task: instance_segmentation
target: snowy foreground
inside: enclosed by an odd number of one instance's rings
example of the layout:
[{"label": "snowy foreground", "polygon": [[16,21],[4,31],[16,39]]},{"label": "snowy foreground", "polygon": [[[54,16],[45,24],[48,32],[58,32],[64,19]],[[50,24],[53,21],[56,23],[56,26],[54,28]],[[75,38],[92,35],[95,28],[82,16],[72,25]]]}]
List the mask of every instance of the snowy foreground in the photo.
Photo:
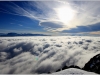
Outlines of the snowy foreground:
[{"label": "snowy foreground", "polygon": [[58,74],[62,75],[60,74],[67,74],[74,75],[72,74],[77,75],[79,75],[77,74],[82,75],[87,75],[85,74],[90,75],[98,75],[100,74],[96,74],[92,72],[89,72],[78,69],[74,68],[68,68],[70,69],[63,70],[59,72],[53,73],[54,74],[60,75]]},{"label": "snowy foreground", "polygon": [[[94,56],[100,53],[100,37],[95,37],[77,36],[53,36],[40,36],[36,37],[0,37],[0,74],[6,73],[6,74],[10,73],[19,74],[37,74],[52,72],[50,73],[56,74],[55,72],[56,70],[61,68],[66,65],[68,66],[72,65],[76,65],[80,67],[81,68],[83,68],[86,63]],[[91,72],[80,71],[82,70],[72,69],[68,69],[56,73],[61,73],[63,72],[69,74],[71,70],[73,71],[71,73],[79,71],[78,73],[80,74],[83,73],[87,74]]]}]

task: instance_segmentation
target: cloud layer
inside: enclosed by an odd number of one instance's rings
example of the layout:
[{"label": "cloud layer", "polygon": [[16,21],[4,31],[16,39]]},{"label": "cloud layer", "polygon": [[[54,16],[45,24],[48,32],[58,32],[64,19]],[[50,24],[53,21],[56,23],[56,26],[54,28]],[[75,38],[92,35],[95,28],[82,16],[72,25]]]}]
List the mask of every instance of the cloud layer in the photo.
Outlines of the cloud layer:
[{"label": "cloud layer", "polygon": [[48,37],[6,37],[0,37],[0,73],[19,73],[27,74],[32,73],[44,73],[53,72],[60,68],[61,68],[66,65],[68,66],[72,65],[76,65],[82,68],[89,60],[91,58],[97,54],[99,54],[100,52],[100,48],[99,43],[100,45],[99,37],[69,37],[71,36],[67,37],[52,37],[46,36]]}]

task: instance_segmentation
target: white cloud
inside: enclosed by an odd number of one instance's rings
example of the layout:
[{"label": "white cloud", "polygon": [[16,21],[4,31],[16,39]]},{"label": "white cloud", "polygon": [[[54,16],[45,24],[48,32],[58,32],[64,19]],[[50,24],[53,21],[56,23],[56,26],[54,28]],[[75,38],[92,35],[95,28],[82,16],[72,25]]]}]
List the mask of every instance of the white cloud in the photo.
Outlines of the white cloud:
[{"label": "white cloud", "polygon": [[0,74],[3,73],[21,73],[26,74],[33,73],[41,73],[54,72],[58,69],[61,68],[66,65],[68,66],[72,65],[76,65],[82,68],[93,56],[100,53],[100,48],[99,43],[100,45],[99,37],[85,37],[87,36],[81,37],[74,36],[64,37],[66,36],[58,37],[59,36],[51,37],[47,36],[45,37],[0,37]]},{"label": "white cloud", "polygon": [[91,72],[84,71],[79,69],[72,68],[68,68],[70,69],[62,70],[63,71],[53,73],[53,74],[57,74],[64,75],[62,74],[74,75],[72,74],[78,75],[78,74],[82,75],[83,73],[83,75],[87,74],[88,75],[90,74],[95,75],[99,75]]},{"label": "white cloud", "polygon": [[[99,13],[100,7],[100,1],[32,1],[34,2],[30,2],[24,3],[23,7],[21,7],[16,4],[12,2],[9,2],[12,4],[8,5],[7,5],[11,11],[8,11],[4,9],[2,9],[3,11],[1,12],[4,12],[15,15],[24,16],[29,18],[33,20],[37,20],[39,21],[39,25],[45,27],[43,28],[47,27],[51,27],[50,28],[46,28],[47,31],[56,31],[60,32],[58,31],[68,30],[72,28],[76,28],[78,26],[86,26],[94,24],[100,22],[100,17]],[[65,7],[63,8],[69,9],[73,11],[74,11],[74,17],[69,21],[68,22],[68,23],[62,21],[63,19],[67,19],[71,17],[69,16],[68,18],[68,14],[70,15],[71,15],[69,10],[69,13],[67,13],[67,11],[66,9],[66,13],[63,13],[59,15],[58,13],[59,13],[58,9],[62,8],[60,7]],[[61,19],[61,18],[58,17],[60,16],[62,15],[65,17]]]},{"label": "white cloud", "polygon": [[4,52],[0,52],[0,60],[2,61],[6,60],[9,55],[8,53]]},{"label": "white cloud", "polygon": [[22,48],[21,47],[17,49],[16,47],[13,51],[15,52],[13,53],[18,53],[22,51]]},{"label": "white cloud", "polygon": [[24,26],[20,24],[19,24],[19,26]]},{"label": "white cloud", "polygon": [[[58,31],[69,30],[70,28],[74,28],[78,26],[86,26],[100,22],[100,18],[99,20],[100,16],[99,14],[100,6],[99,7],[100,2],[98,1],[81,1],[83,2],[79,1],[74,2],[72,1],[38,1],[38,2],[36,1],[34,2],[29,2],[24,5],[24,6],[28,6],[26,7],[21,7],[13,3],[11,3],[13,6],[10,5],[10,9],[12,9],[13,14],[17,14],[21,16],[25,16],[33,20],[34,20],[34,19],[39,21],[41,26],[48,27],[50,27],[50,29],[47,28],[48,31]],[[67,24],[62,22],[58,17],[57,14],[58,13],[57,9],[61,8],[63,5],[63,7],[67,7],[67,6],[71,8],[72,10],[76,12],[75,14],[74,12],[75,15],[72,20],[70,20]],[[65,18],[67,17],[65,14]],[[51,4],[52,2],[52,6]],[[33,9],[30,9],[31,8]],[[36,10],[33,10],[34,9]]]}]

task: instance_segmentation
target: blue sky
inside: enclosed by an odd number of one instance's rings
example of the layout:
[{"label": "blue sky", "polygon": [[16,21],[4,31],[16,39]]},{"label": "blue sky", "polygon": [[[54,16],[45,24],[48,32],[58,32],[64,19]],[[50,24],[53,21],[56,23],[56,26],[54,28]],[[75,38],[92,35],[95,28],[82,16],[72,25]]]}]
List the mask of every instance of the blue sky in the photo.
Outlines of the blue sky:
[{"label": "blue sky", "polygon": [[22,33],[27,33],[42,34],[59,35],[76,34],[96,35],[100,35],[100,1],[64,1],[58,0],[56,1],[1,1],[0,4],[0,33],[7,33],[11,32]]}]

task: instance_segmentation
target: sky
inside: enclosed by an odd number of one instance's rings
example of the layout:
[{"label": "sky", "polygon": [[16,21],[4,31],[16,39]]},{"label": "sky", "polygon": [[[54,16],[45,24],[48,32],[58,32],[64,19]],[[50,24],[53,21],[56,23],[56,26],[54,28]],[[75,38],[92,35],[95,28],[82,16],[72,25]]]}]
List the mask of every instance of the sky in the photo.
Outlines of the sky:
[{"label": "sky", "polygon": [[0,1],[0,33],[7,33],[11,32],[22,33],[28,33],[41,34],[58,35],[93,35],[100,35],[100,1],[78,1],[60,0],[53,0],[49,1],[45,0],[40,0],[42,1]]}]

